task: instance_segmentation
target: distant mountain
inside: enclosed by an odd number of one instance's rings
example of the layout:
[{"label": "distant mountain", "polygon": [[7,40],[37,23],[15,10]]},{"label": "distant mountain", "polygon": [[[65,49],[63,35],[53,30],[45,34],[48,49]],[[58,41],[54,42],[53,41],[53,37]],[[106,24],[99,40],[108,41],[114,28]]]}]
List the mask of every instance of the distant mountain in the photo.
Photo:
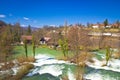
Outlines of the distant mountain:
[{"label": "distant mountain", "polygon": [[3,21],[0,20],[0,27],[6,26],[7,24]]},{"label": "distant mountain", "polygon": [[[31,29],[32,31],[40,29],[36,27],[31,27]],[[28,29],[28,26],[22,26],[20,27],[26,30]]]},{"label": "distant mountain", "polygon": [[35,27],[31,27],[32,30],[38,30],[40,28]]}]

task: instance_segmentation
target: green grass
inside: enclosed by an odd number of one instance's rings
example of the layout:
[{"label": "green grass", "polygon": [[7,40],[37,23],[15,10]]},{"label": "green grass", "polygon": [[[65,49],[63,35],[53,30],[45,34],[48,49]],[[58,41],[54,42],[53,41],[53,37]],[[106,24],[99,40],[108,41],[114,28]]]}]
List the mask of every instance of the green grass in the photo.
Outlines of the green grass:
[{"label": "green grass", "polygon": [[105,54],[106,52],[106,50],[104,49],[96,51],[101,54]]},{"label": "green grass", "polygon": [[95,56],[98,60],[102,60],[103,59],[100,55],[96,54],[95,55]]},{"label": "green grass", "polygon": [[[50,55],[58,59],[60,58],[64,58],[64,54],[63,56],[62,51],[58,50],[51,49],[46,46],[43,47],[40,46],[36,47],[36,51],[35,49],[36,53],[35,51],[36,55],[41,54],[45,54]],[[23,46],[15,46],[14,49],[14,53],[13,57],[15,58],[21,56],[25,56],[25,51]],[[94,56],[98,59],[101,60],[102,60],[102,59],[101,55],[97,55],[100,54],[105,54],[106,52],[106,50],[104,49],[95,51],[95,52],[99,53]],[[32,47],[31,45],[28,45],[28,56],[33,56]],[[69,56],[72,56],[74,54],[70,54],[69,52]]]},{"label": "green grass", "polygon": [[[42,47],[38,46],[37,48],[36,46],[35,53],[36,55],[41,54],[46,54],[51,55],[56,57],[60,56],[63,56],[62,52],[59,50],[49,49],[51,48],[46,47]],[[14,55],[12,56],[16,57],[21,56],[25,56],[25,50],[23,46],[15,46],[14,49]],[[32,47],[31,45],[28,45],[28,56],[33,56]]]},{"label": "green grass", "polygon": [[[105,55],[106,54],[106,50],[105,49],[102,49],[102,50],[98,50],[94,52],[97,52],[97,54],[95,54],[95,56],[98,60],[102,60],[103,59],[101,55]],[[101,55],[100,54],[101,54]]]}]

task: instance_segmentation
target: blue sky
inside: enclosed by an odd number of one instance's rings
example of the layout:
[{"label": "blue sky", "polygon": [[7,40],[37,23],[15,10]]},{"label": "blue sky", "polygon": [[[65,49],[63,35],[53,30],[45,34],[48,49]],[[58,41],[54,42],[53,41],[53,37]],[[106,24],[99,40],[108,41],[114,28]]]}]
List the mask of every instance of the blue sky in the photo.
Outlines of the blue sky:
[{"label": "blue sky", "polygon": [[79,23],[86,24],[87,22],[94,23],[98,22],[102,22],[107,18],[111,24],[112,23],[116,21],[116,20],[120,20],[120,0],[0,0],[0,20],[2,20],[8,23],[12,23],[13,24],[17,22],[20,22],[21,25],[31,25],[36,27],[40,27],[44,25],[63,25],[66,20],[69,23],[67,24],[72,24]]}]

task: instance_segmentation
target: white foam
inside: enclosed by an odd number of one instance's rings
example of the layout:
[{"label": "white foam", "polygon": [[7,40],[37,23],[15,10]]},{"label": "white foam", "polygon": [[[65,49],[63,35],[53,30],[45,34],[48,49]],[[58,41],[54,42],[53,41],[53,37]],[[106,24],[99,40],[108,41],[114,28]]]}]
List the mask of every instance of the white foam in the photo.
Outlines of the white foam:
[{"label": "white foam", "polygon": [[93,52],[93,53],[102,57],[103,58],[105,58],[105,54],[100,54],[97,52]]},{"label": "white foam", "polygon": [[35,57],[37,59],[35,63],[32,63],[36,66],[42,66],[48,64],[63,64],[63,63],[72,65],[72,64],[66,61],[61,60],[57,60],[52,57],[50,57],[47,55],[41,55],[41,54]]},{"label": "white foam", "polygon": [[38,55],[37,56],[36,54],[35,59],[43,59],[54,58],[54,57],[50,55],[40,54]]},{"label": "white foam", "polygon": [[51,65],[47,66],[42,66],[41,68],[37,68],[32,71],[32,72],[27,75],[28,76],[32,76],[38,73],[41,75],[42,74],[48,73],[54,76],[58,76],[57,77],[62,74],[62,69],[65,67],[58,65]]},{"label": "white foam", "polygon": [[46,66],[42,67],[39,71],[39,75],[40,74],[48,73],[54,76],[58,76],[62,74],[62,70],[64,67],[63,66],[59,66],[58,64],[58,66],[54,65],[48,65],[50,66]]},{"label": "white foam", "polygon": [[[28,76],[33,76],[35,74],[39,73],[40,75],[43,74],[48,73],[54,76],[58,77],[59,75],[63,75],[62,74],[64,67],[63,65],[52,65],[55,64],[60,64],[64,63],[70,65],[74,65],[70,63],[65,61],[59,60],[54,59],[54,57],[51,57],[47,55],[39,55],[35,57],[37,59],[35,63],[33,63],[35,66],[41,66],[37,68],[37,67],[30,73],[29,72]],[[94,58],[93,57],[94,63],[87,62],[86,64],[90,67],[97,69],[111,70],[113,71],[120,72],[120,69],[118,69],[120,66],[120,60],[116,59],[112,59],[109,61],[109,65],[111,66],[106,66],[102,67],[103,64],[105,64],[105,60],[103,61],[99,61],[98,59]],[[84,77],[84,78],[92,80],[114,80],[116,79],[113,79],[109,76],[105,75],[105,76],[99,73],[89,73],[91,74],[86,74]],[[70,69],[69,67],[68,69],[68,74],[67,72],[68,76],[68,79],[71,80],[76,80],[74,75]]]},{"label": "white foam", "polygon": [[97,73],[90,73],[92,74],[85,75],[85,79],[96,80],[103,80],[101,75]]},{"label": "white foam", "polygon": [[49,60],[45,59],[47,60],[38,60],[40,61],[36,63],[32,63],[36,66],[42,66],[46,64],[58,64],[67,63],[65,61],[61,61],[53,59]]},{"label": "white foam", "polygon": [[108,64],[108,66],[103,66],[101,65],[105,64],[106,61],[104,60],[105,61],[100,61],[95,58],[92,59],[96,62],[92,63],[88,62],[86,64],[90,67],[97,69],[112,70],[110,71],[120,72],[120,63],[119,65],[120,61],[120,60],[115,59],[111,59]]},{"label": "white foam", "polygon": [[108,75],[103,75],[99,73],[91,73],[86,75],[85,74],[85,79],[86,79],[90,80],[88,79],[93,80],[117,80],[113,78]]},{"label": "white foam", "polygon": [[68,72],[68,79],[71,80],[76,80],[75,77],[69,67]]},{"label": "white foam", "polygon": [[14,73],[11,75],[16,75],[18,71],[20,68],[21,67],[15,67],[17,68],[12,68],[12,69]]},{"label": "white foam", "polygon": [[[71,64],[67,62],[62,60],[57,60],[52,57],[51,57],[47,55],[42,55],[40,54],[34,57],[37,59],[35,63],[34,64],[33,62],[34,66],[39,66],[42,68],[37,68],[32,71],[32,72],[27,75],[27,76],[31,76],[38,73],[41,74],[48,73],[54,76],[58,76],[62,74],[62,70],[64,67],[60,65],[53,65],[56,64],[61,64],[65,63],[66,64]],[[47,66],[48,65],[50,66]]]},{"label": "white foam", "polygon": [[26,75],[27,76],[32,76],[38,73],[39,69],[37,68],[36,68],[31,72]]}]

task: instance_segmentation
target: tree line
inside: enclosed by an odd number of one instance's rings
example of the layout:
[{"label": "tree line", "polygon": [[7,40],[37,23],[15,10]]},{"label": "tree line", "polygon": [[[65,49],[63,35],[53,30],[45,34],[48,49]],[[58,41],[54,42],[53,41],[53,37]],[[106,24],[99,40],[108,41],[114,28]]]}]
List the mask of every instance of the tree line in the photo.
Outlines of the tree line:
[{"label": "tree line", "polygon": [[12,45],[16,45],[20,43],[21,39],[21,35],[31,35],[32,33],[30,26],[28,26],[28,29],[26,29],[20,26],[20,23],[15,23],[14,25],[5,23],[4,21],[0,21],[0,62],[8,61],[7,60],[7,58],[12,55],[13,52],[14,54],[13,50],[14,46]]}]

